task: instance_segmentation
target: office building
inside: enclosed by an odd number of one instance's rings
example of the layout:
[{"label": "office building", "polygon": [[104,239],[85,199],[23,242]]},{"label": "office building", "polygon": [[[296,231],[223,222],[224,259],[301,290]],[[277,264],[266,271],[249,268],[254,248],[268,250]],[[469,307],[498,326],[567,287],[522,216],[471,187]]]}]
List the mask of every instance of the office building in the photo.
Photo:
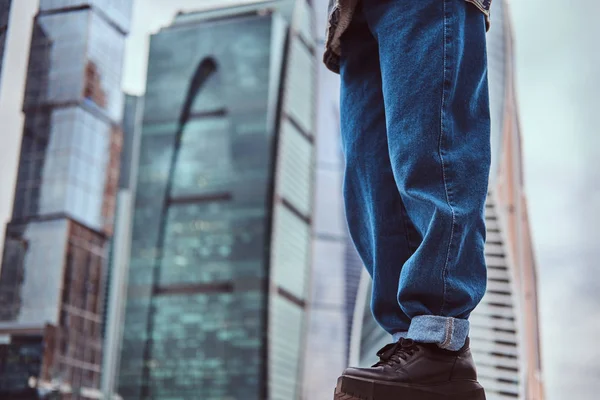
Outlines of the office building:
[{"label": "office building", "polygon": [[315,53],[311,8],[306,2],[264,2],[176,15],[173,23],[151,37],[148,76],[143,112],[122,350],[117,391],[124,399],[203,399],[288,400],[300,398],[311,245],[314,141]]},{"label": "office building", "polygon": [[[342,193],[342,187],[344,164],[340,141],[339,104],[339,76],[327,70],[324,64],[320,62],[317,69],[316,138],[316,150],[312,264],[311,296],[308,304],[309,316],[306,346],[305,350],[306,358],[303,388],[304,399],[325,399],[331,397],[339,373],[347,366],[351,330],[357,289],[363,265],[350,239],[346,225]],[[319,54],[323,51],[326,29],[326,18],[327,0],[319,0],[315,5],[317,10],[316,27]]]},{"label": "office building", "polygon": [[139,160],[139,150],[141,135],[141,122],[143,106],[143,97],[126,95],[123,117],[123,144],[121,153],[119,182],[115,217],[114,234],[111,241],[106,282],[103,322],[103,338],[104,342],[103,361],[101,381],[101,390],[106,399],[118,399],[116,391],[117,372],[120,361],[121,347],[123,331],[131,237],[131,227],[135,196],[135,184],[137,177],[137,168]]},{"label": "office building", "polygon": [[25,117],[12,218],[7,226],[0,280],[0,398],[18,398],[32,392],[39,394],[58,392],[61,399],[99,399],[100,374],[102,355],[101,327],[108,244],[112,234],[122,139],[121,124],[123,97],[120,87],[124,42],[129,26],[131,0],[112,1],[109,6],[105,1],[41,0],[34,23],[23,107]]}]

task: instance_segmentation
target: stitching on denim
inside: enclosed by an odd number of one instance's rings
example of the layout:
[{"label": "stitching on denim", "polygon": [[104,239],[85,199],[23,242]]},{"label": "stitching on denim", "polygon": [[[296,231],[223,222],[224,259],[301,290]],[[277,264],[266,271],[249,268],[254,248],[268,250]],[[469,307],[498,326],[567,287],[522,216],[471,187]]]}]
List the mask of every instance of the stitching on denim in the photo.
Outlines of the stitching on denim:
[{"label": "stitching on denim", "polygon": [[452,340],[452,334],[454,326],[454,319],[452,318],[447,318],[446,321],[445,337],[443,343],[439,346],[442,348],[446,348],[451,344]]},{"label": "stitching on denim", "polygon": [[440,115],[440,127],[439,146],[438,150],[442,169],[442,175],[447,203],[451,211],[452,217],[452,223],[450,237],[448,241],[448,246],[446,260],[442,271],[443,289],[443,296],[440,314],[442,316],[446,305],[447,281],[447,272],[450,256],[450,252],[454,234],[454,230],[456,218],[456,214],[454,209],[451,204],[449,195],[447,179],[446,178],[446,169],[442,153],[442,142],[444,131],[444,127],[446,100],[446,87],[448,82],[447,73],[447,64],[448,48],[447,44],[448,38],[448,27],[447,0],[443,0],[443,9],[444,17],[443,21],[444,25],[444,44],[443,75],[442,97]]}]

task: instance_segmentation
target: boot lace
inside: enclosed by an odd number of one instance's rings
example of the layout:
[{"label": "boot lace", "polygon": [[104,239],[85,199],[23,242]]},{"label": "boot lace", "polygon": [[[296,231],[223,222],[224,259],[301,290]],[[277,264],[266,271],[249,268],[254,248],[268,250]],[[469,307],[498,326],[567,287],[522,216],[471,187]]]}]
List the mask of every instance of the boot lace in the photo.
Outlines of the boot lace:
[{"label": "boot lace", "polygon": [[386,365],[390,366],[401,363],[407,359],[419,350],[418,347],[413,340],[401,338],[398,342],[389,344],[383,347],[376,355],[381,359],[372,367],[384,366]]}]

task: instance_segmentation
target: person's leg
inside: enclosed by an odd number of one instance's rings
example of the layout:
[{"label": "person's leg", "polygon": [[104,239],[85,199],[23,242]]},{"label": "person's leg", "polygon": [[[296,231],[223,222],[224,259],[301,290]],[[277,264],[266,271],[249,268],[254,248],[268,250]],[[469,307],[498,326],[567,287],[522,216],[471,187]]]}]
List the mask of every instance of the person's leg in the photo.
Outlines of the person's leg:
[{"label": "person's leg", "polygon": [[[374,271],[400,271],[394,300],[411,321],[408,334],[379,351],[380,361],[371,368],[347,368],[339,379],[335,394],[336,399],[351,400],[367,398],[372,400],[405,399],[438,400],[485,400],[485,392],[479,384],[468,341],[468,317],[485,292],[486,272],[483,248],[485,239],[484,212],[490,160],[490,127],[487,82],[484,17],[476,7],[461,0],[422,0],[416,1],[370,0],[364,4],[364,13],[368,26],[378,45],[382,82],[389,156],[396,186],[411,222],[418,232],[416,246],[408,249],[409,259],[403,260],[371,244],[374,252],[383,251],[373,265]],[[387,214],[370,216],[373,220],[382,222],[380,228],[363,232],[366,241],[397,224],[393,213],[383,209]],[[391,301],[377,297],[390,294],[375,292],[374,303]],[[378,200],[365,195],[364,204]],[[378,322],[385,319],[373,308]],[[373,159],[380,155],[367,153],[366,157]],[[342,47],[342,61],[347,57]]]},{"label": "person's leg", "polygon": [[[437,400],[485,400],[485,392],[479,384],[468,341],[468,316],[485,293],[486,271],[483,248],[485,236],[484,214],[490,159],[490,128],[487,83],[484,17],[476,7],[461,0],[422,0],[416,1],[370,0],[363,5],[367,23],[377,42],[379,51],[389,156],[396,186],[419,238],[415,251],[405,260],[384,252],[373,266],[383,271],[400,271],[395,300],[411,321],[408,334],[379,351],[380,361],[371,368],[347,368],[338,381],[334,398],[341,400],[369,399],[373,400],[404,399]],[[386,210],[387,214],[371,216],[381,222],[383,232],[399,222]],[[390,300],[376,298],[390,293],[374,293],[376,303]],[[379,231],[362,232],[369,238]],[[367,196],[362,201],[366,203],[376,200]],[[373,158],[380,155],[367,153],[366,157]]]},{"label": "person's leg", "polygon": [[408,218],[397,189],[389,157],[379,58],[379,50],[377,42],[370,31],[359,4],[350,26],[341,39],[343,57],[340,70],[341,82],[340,112],[342,141],[345,159],[344,194],[347,220],[351,236],[361,258],[373,279],[372,310],[379,324],[391,334],[405,335],[410,325],[410,319],[401,309],[396,299],[401,268],[420,242],[420,238]]},{"label": "person's leg", "polygon": [[430,0],[408,1],[370,0],[365,8],[366,18],[379,46],[389,150],[396,183],[411,220],[423,238],[415,252],[403,266],[399,279],[398,301],[402,309],[411,319],[408,337],[418,342],[435,343],[448,350],[458,350],[464,345],[469,329],[467,318],[484,295],[486,286],[484,206],[487,193],[490,159],[490,125],[484,16],[475,6],[462,0]]}]

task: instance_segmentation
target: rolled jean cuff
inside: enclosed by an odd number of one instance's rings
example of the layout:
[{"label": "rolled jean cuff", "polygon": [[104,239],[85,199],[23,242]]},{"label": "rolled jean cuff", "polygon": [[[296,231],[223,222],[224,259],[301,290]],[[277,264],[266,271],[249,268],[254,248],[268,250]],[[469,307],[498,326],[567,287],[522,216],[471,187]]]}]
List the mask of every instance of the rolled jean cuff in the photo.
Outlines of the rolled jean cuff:
[{"label": "rolled jean cuff", "polygon": [[425,343],[436,343],[440,348],[452,351],[460,350],[465,344],[469,331],[470,325],[468,320],[464,319],[459,319],[448,317],[426,315],[424,316],[418,316],[413,318],[407,335],[406,337],[415,341]]}]

